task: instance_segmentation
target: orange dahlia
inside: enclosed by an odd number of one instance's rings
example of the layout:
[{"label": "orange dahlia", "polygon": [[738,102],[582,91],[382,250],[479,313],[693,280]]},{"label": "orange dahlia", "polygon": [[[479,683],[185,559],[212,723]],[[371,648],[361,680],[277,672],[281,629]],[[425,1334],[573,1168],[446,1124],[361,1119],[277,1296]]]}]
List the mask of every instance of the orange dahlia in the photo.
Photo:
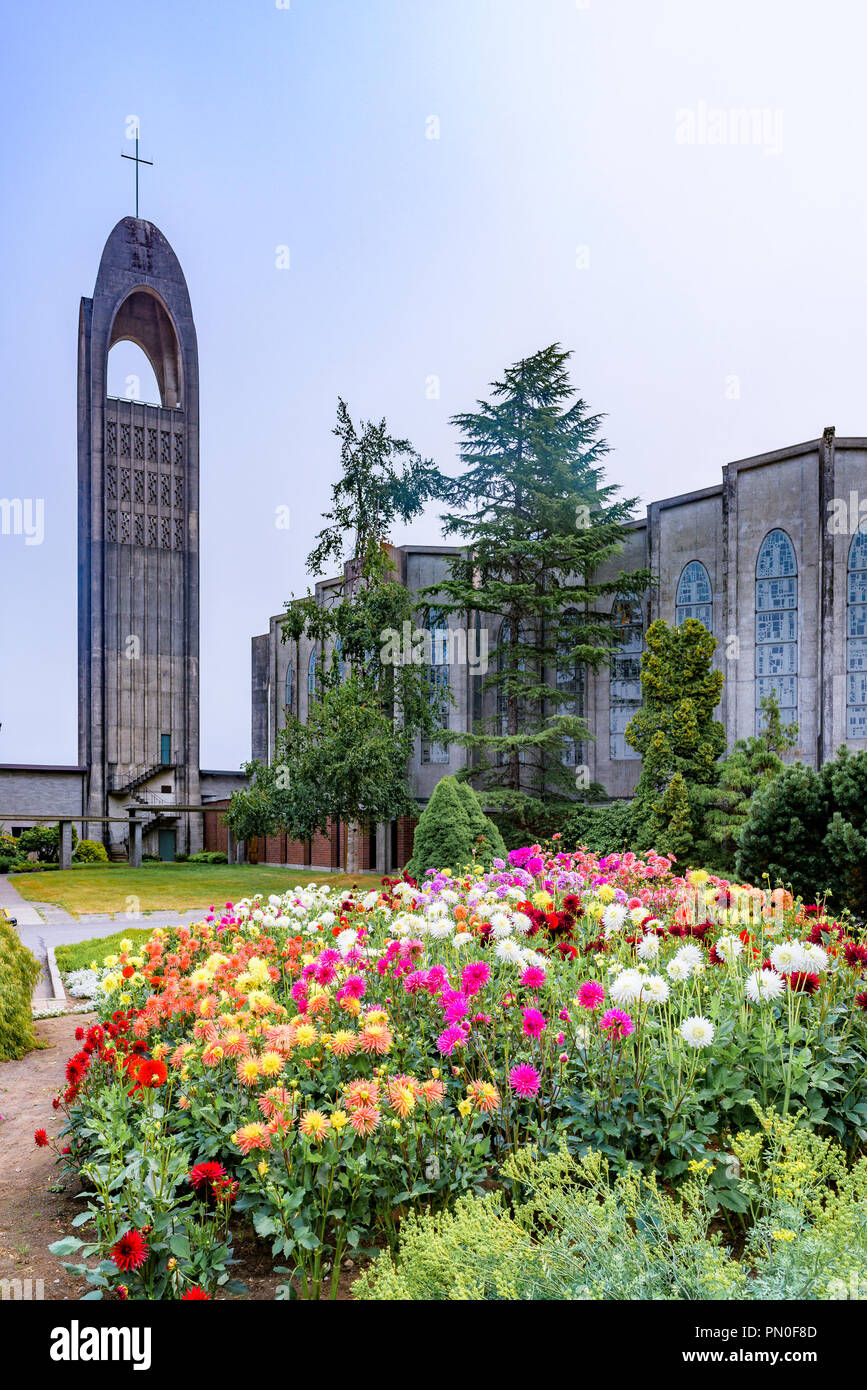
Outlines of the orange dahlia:
[{"label": "orange dahlia", "polygon": [[359,1046],[364,1053],[380,1056],[385,1055],[390,1051],[393,1040],[393,1035],[385,1024],[380,1022],[367,1022],[359,1035]]}]

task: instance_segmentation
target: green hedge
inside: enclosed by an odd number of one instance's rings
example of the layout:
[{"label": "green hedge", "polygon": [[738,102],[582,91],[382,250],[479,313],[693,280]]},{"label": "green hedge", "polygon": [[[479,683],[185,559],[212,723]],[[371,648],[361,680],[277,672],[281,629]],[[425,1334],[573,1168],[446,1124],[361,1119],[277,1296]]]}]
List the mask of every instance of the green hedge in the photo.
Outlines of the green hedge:
[{"label": "green hedge", "polygon": [[0,917],[0,1061],[17,1060],[38,1045],[34,1031],[31,1006],[32,991],[41,973],[40,963],[22,943],[15,929],[4,917]]}]

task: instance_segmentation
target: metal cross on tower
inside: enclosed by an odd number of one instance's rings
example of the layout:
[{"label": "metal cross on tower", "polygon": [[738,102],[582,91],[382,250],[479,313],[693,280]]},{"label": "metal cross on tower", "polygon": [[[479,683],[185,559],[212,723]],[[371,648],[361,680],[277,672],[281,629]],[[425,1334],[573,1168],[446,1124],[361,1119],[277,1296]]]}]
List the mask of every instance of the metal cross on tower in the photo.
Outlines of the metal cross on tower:
[{"label": "metal cross on tower", "polygon": [[135,148],[135,155],[130,155],[122,153],[121,157],[135,161],[135,218],[139,219],[139,165],[142,164],[153,166],[153,161],[148,161],[140,158],[139,151],[139,130],[136,125]]}]

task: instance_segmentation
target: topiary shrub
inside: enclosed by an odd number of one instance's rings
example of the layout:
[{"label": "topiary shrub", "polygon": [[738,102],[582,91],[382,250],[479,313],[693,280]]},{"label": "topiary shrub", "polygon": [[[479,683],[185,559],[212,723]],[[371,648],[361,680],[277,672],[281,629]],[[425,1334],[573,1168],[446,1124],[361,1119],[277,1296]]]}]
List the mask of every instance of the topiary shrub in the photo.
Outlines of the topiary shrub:
[{"label": "topiary shrub", "polygon": [[22,943],[16,931],[5,917],[0,916],[0,1061],[17,1060],[39,1044],[34,1032],[31,1005],[32,992],[41,973],[41,967],[38,961]]},{"label": "topiary shrub", "polygon": [[103,844],[97,841],[83,838],[78,844],[73,855],[73,860],[82,863],[99,863],[108,862],[108,854]]},{"label": "topiary shrub", "polygon": [[471,844],[471,852],[475,852],[475,859],[487,869],[491,867],[493,861],[496,857],[505,860],[507,851],[503,838],[496,824],[484,814],[478,795],[468,783],[463,781],[456,781],[458,795],[466,813],[469,825]]},{"label": "topiary shrub", "polygon": [[444,776],[436,785],[415,829],[413,854],[405,870],[417,881],[422,882],[428,869],[440,870],[445,868],[458,869],[472,860],[472,836],[468,816],[454,776]]}]

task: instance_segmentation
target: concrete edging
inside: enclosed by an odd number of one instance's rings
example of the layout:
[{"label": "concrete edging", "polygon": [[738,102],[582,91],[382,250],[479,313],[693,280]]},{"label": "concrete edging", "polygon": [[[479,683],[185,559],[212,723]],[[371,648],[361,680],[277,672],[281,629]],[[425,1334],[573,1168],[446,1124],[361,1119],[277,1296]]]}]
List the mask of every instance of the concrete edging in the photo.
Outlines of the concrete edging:
[{"label": "concrete edging", "polygon": [[66,993],[56,960],[54,946],[47,945],[47,967],[52,990],[52,997],[50,1002],[61,1001],[65,1004],[66,1000]]}]

